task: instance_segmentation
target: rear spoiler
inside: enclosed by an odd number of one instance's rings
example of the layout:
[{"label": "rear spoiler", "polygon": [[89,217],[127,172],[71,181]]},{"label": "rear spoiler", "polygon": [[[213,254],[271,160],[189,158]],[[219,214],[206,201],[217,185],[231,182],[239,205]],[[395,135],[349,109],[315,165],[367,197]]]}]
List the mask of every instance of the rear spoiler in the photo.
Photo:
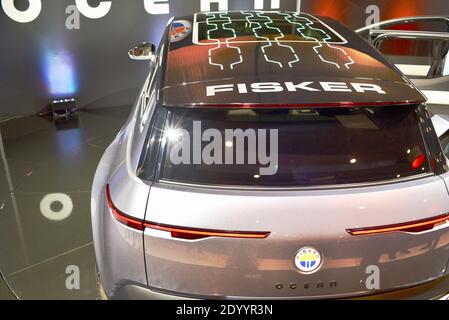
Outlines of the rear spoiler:
[{"label": "rear spoiler", "polygon": [[304,103],[292,104],[270,103],[266,104],[262,103],[234,103],[212,104],[195,103],[179,105],[164,105],[167,107],[201,108],[217,108],[240,109],[266,108],[275,109],[279,109],[322,108],[333,108],[344,107],[348,108],[357,107],[366,107],[399,106],[404,106],[408,105],[412,106],[418,105],[423,103],[423,101],[406,101],[384,102],[375,101],[373,102],[348,102],[326,103]]}]

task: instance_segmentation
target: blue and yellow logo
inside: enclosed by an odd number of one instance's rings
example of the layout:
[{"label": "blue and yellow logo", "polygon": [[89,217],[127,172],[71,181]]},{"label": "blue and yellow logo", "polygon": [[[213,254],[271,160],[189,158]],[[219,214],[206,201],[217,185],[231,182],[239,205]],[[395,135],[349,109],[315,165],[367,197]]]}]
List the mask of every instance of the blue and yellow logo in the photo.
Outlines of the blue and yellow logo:
[{"label": "blue and yellow logo", "polygon": [[322,262],[322,258],[320,253],[315,248],[311,247],[305,247],[300,249],[295,257],[295,266],[302,272],[307,273],[311,273],[317,271],[321,266]]},{"label": "blue and yellow logo", "polygon": [[186,38],[192,31],[192,27],[190,21],[184,20],[175,20],[177,21],[173,21],[170,34],[170,41],[173,42],[177,42],[182,40]]}]

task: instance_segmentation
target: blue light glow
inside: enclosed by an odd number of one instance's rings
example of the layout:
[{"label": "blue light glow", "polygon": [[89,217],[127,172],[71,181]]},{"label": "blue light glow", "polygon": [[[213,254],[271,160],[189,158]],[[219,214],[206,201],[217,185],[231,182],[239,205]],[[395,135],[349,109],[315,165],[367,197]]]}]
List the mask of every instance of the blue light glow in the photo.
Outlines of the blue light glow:
[{"label": "blue light glow", "polygon": [[73,128],[75,129],[58,130],[56,135],[57,141],[58,150],[66,161],[70,161],[74,156],[81,154],[82,150],[83,142],[83,138],[81,132],[79,128]]},{"label": "blue light glow", "polygon": [[54,96],[60,96],[73,95],[78,91],[74,64],[72,58],[65,50],[57,51],[53,51],[47,50],[44,55],[44,71],[47,88],[50,94]]}]

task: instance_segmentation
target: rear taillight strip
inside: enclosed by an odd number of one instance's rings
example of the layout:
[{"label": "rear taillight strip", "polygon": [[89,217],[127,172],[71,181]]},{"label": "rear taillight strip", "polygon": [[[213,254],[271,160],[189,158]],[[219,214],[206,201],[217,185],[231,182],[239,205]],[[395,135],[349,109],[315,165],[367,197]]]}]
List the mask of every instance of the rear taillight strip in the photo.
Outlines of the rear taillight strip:
[{"label": "rear taillight strip", "polygon": [[270,232],[238,231],[212,230],[208,229],[188,228],[174,226],[145,221],[144,224],[145,227],[157,230],[170,232],[173,237],[182,238],[197,239],[209,237],[217,237],[240,238],[245,238],[260,239],[268,237],[270,234]]},{"label": "rear taillight strip", "polygon": [[106,197],[109,207],[111,210],[116,220],[125,225],[134,229],[138,230],[143,231],[144,229],[143,221],[139,219],[129,216],[117,209],[112,201],[110,193],[109,185],[107,183],[106,188]]},{"label": "rear taillight strip", "polygon": [[109,185],[106,185],[106,196],[109,207],[117,221],[129,227],[142,231],[146,228],[162,231],[170,232],[171,237],[191,240],[195,240],[210,237],[244,238],[253,239],[262,239],[269,236],[271,232],[247,231],[234,231],[216,230],[193,228],[181,227],[146,221],[132,217],[124,213],[117,208],[112,201],[110,193]]},{"label": "rear taillight strip", "polygon": [[449,214],[443,214],[435,217],[398,224],[387,225],[372,227],[361,228],[345,229],[348,233],[355,236],[362,235],[370,235],[391,232],[403,232],[416,233],[425,231],[433,229],[437,225],[449,222]]}]

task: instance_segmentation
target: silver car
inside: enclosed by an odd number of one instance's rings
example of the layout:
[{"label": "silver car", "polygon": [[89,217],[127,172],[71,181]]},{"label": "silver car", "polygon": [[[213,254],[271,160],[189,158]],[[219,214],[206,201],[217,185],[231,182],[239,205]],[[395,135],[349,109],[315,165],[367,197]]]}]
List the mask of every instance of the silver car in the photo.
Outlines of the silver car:
[{"label": "silver car", "polygon": [[449,292],[449,169],[422,94],[398,69],[364,39],[332,19],[291,12],[236,11],[203,13],[171,19],[156,52],[155,45],[144,43],[129,51],[131,58],[150,61],[149,74],[128,120],[104,154],[96,172],[92,190],[92,220],[97,266],[104,290],[109,298],[159,299],[168,298],[251,298],[296,299],[357,297],[384,298],[440,298]]}]

